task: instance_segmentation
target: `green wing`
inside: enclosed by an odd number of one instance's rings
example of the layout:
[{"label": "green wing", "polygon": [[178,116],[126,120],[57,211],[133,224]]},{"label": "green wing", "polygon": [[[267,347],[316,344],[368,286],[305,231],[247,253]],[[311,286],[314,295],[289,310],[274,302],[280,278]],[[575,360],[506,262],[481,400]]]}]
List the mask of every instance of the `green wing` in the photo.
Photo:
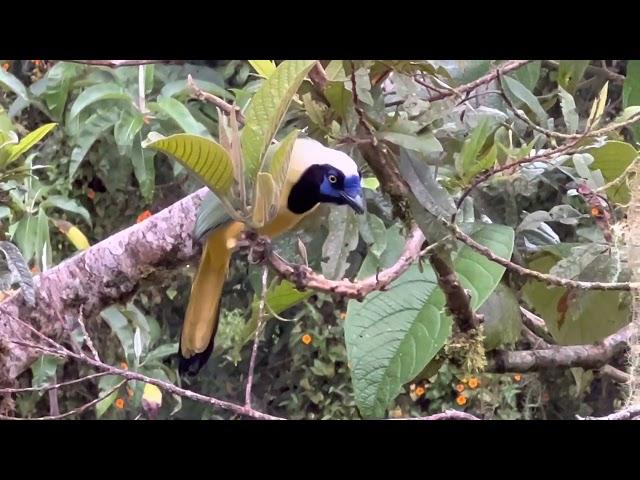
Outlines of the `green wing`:
[{"label": "green wing", "polygon": [[207,192],[199,209],[194,230],[194,236],[197,242],[201,242],[207,236],[216,229],[232,220],[232,217],[228,214],[221,201],[211,191]]}]

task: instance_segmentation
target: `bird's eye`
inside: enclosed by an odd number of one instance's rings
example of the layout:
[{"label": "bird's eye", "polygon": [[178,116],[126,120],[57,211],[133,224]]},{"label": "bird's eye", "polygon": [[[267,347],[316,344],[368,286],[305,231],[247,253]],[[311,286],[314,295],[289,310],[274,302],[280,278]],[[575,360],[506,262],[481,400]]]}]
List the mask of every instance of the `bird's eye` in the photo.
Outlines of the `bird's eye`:
[{"label": "bird's eye", "polygon": [[328,178],[331,183],[336,183],[337,181],[337,177],[334,175],[329,175]]}]

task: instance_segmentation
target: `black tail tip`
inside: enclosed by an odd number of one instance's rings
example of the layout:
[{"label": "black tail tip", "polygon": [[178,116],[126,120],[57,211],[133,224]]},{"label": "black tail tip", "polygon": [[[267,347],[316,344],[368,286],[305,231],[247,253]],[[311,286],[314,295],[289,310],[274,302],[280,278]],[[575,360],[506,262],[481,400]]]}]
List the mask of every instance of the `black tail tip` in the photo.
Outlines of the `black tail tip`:
[{"label": "black tail tip", "polygon": [[192,377],[198,374],[200,370],[204,367],[210,358],[212,353],[214,344],[212,335],[210,343],[204,351],[194,355],[189,358],[185,358],[182,354],[181,347],[179,347],[178,352],[179,361],[178,370],[181,377],[185,376]]}]

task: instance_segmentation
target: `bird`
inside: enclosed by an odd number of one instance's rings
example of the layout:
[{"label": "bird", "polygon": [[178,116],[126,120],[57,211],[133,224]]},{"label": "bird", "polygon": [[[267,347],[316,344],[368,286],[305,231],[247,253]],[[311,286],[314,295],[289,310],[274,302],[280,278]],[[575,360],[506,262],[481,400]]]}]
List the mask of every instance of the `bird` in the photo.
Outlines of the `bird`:
[{"label": "bird", "polygon": [[[219,201],[211,191],[204,201],[198,215],[194,235],[197,241],[204,242],[201,259],[193,281],[181,332],[178,352],[179,360],[178,370],[181,375],[195,376],[208,361],[212,353],[219,320],[221,295],[235,243],[247,225],[231,218],[228,214],[211,214],[222,211]],[[362,175],[355,161],[344,152],[330,148],[311,138],[298,138],[293,145],[288,171],[280,193],[277,213],[273,219],[257,230],[258,234],[274,239],[295,227],[302,219],[312,214],[320,204],[346,205],[354,210],[356,214],[364,214],[365,208],[361,184]]]}]

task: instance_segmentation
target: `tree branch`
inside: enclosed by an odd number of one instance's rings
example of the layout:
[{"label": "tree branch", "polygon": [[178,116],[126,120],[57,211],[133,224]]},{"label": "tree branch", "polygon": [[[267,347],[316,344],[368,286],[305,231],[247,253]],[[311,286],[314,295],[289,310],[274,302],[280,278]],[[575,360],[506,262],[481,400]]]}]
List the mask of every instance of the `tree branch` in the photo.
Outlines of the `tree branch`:
[{"label": "tree branch", "polygon": [[144,221],[118,233],[74,256],[34,278],[37,287],[35,308],[28,306],[21,290],[0,303],[0,382],[5,379],[13,379],[26,369],[35,358],[34,353],[14,348],[2,348],[1,339],[22,338],[24,327],[15,322],[14,318],[23,319],[36,326],[47,336],[58,338],[80,317],[80,307],[85,318],[96,316],[106,306],[127,300],[134,294],[142,281],[158,270],[176,268],[195,256],[200,250],[200,246],[194,242],[192,235],[195,223],[196,213],[207,190],[203,188]]},{"label": "tree branch", "polygon": [[498,373],[511,372],[521,373],[546,369],[579,367],[587,369],[597,369],[607,364],[611,359],[625,350],[633,332],[633,325],[628,325],[616,333],[592,345],[562,346],[556,346],[546,349],[527,351],[496,351],[489,357],[488,370]]},{"label": "tree branch", "polygon": [[299,289],[309,288],[316,291],[361,300],[373,291],[386,289],[388,285],[398,278],[414,263],[420,258],[422,245],[426,239],[418,227],[414,226],[406,238],[405,248],[395,264],[365,279],[355,282],[348,279],[338,280],[330,280],[306,266],[290,264],[272,251],[269,239],[263,237],[254,241],[254,253],[259,256],[261,249],[264,256],[261,260],[265,260],[280,277],[290,281]]}]

